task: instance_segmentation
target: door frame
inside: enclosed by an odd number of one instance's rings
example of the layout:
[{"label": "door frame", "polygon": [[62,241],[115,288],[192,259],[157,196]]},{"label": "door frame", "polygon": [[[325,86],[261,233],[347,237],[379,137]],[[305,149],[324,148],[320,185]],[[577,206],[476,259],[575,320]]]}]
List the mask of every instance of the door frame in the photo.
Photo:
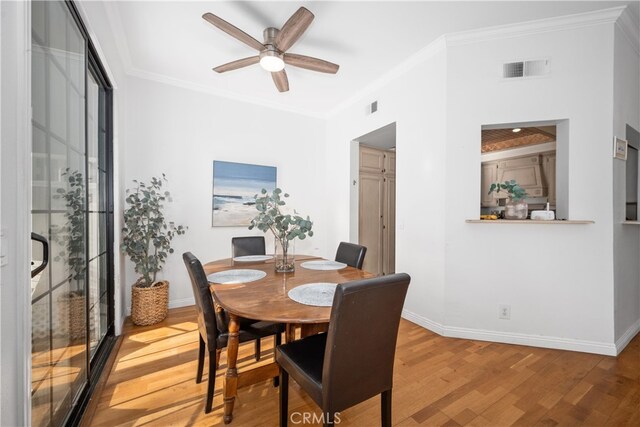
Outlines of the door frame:
[{"label": "door frame", "polygon": [[0,226],[2,230],[2,254],[7,256],[7,264],[1,267],[0,280],[0,306],[2,313],[0,320],[0,380],[2,387],[0,394],[0,425],[31,425],[31,296],[29,292],[31,248],[30,240],[31,224],[31,158],[32,141],[31,120],[31,2],[0,2],[2,21],[0,26],[2,43],[1,62],[2,97],[0,127],[2,137],[1,197]]}]

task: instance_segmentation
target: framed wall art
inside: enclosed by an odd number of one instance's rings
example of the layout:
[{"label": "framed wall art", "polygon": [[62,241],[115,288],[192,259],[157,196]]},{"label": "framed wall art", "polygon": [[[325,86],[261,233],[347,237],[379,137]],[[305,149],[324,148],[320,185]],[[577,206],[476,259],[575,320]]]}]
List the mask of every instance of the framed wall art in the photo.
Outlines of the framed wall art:
[{"label": "framed wall art", "polygon": [[264,189],[270,192],[276,188],[277,176],[277,167],[221,161],[213,161],[213,168],[212,226],[249,226],[251,220],[257,213],[255,207],[254,196]]}]

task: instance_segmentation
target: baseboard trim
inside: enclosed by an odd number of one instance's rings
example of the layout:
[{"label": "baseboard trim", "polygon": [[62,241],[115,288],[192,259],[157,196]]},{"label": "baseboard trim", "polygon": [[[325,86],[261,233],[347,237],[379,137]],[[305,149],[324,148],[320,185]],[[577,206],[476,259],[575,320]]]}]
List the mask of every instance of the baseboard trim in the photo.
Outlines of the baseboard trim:
[{"label": "baseboard trim", "polygon": [[619,355],[631,341],[640,331],[640,318],[635,323],[630,326],[621,337],[617,340],[615,344],[616,350],[616,355]]},{"label": "baseboard trim", "polygon": [[[185,298],[174,300],[170,300],[168,304],[168,309],[174,308],[178,308],[193,305],[195,305],[195,301],[193,297],[188,297],[190,298]],[[125,316],[123,318],[123,326],[126,319],[126,317],[131,316],[131,307],[129,306],[126,310]]]},{"label": "baseboard trim", "polygon": [[169,308],[176,308],[188,306],[196,304],[195,303],[195,301],[193,297],[187,297],[189,298],[185,298],[174,300],[170,300],[168,304]]},{"label": "baseboard trim", "polygon": [[444,336],[444,328],[442,324],[433,321],[425,317],[419,315],[413,312],[403,308],[402,317],[407,320],[420,326],[433,332]]},{"label": "baseboard trim", "polygon": [[[425,328],[445,337],[468,339],[538,347],[615,356],[618,354],[618,344],[598,342],[584,340],[517,333],[485,330],[479,329],[455,327],[443,325],[405,309],[402,313],[402,317]],[[628,330],[618,342],[626,346],[640,329],[640,321]]]}]

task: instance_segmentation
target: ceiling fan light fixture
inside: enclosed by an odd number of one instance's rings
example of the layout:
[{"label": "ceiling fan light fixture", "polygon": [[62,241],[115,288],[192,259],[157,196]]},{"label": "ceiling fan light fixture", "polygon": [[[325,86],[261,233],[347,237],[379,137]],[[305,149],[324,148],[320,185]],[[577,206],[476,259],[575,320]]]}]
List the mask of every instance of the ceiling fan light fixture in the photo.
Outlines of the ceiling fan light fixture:
[{"label": "ceiling fan light fixture", "polygon": [[260,63],[261,67],[267,71],[272,72],[277,72],[283,70],[285,66],[284,62],[281,55],[276,52],[272,51],[264,51],[260,56]]}]

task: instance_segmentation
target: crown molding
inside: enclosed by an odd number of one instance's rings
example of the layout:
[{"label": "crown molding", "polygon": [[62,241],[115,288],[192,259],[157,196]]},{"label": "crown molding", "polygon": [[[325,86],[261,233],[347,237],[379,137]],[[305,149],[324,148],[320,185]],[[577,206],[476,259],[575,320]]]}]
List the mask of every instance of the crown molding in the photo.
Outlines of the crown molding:
[{"label": "crown molding", "polygon": [[549,18],[518,23],[489,27],[478,30],[473,30],[456,33],[448,34],[446,38],[448,46],[454,46],[482,42],[502,38],[518,37],[536,34],[575,29],[604,24],[611,24],[616,22],[626,8],[626,6],[622,6],[595,11]]},{"label": "crown molding", "polygon": [[345,109],[362,100],[374,92],[382,88],[392,81],[403,75],[425,61],[433,57],[446,49],[446,41],[445,36],[440,36],[424,48],[384,74],[373,82],[352,96],[343,101],[336,107],[331,110],[326,114],[326,119],[334,116]]},{"label": "crown molding", "polygon": [[444,51],[450,46],[455,46],[482,42],[496,39],[516,37],[573,29],[605,24],[616,24],[630,41],[636,51],[640,51],[639,33],[638,25],[624,6],[583,13],[483,28],[482,29],[442,35],[422,49],[350,97],[340,102],[336,107],[325,113],[298,109],[282,104],[250,96],[243,95],[172,77],[139,69],[133,65],[119,11],[116,2],[105,2],[104,7],[120,57],[127,75],[188,89],[242,102],[249,103],[315,118],[328,119],[369,96],[425,61]]},{"label": "crown molding", "polygon": [[125,37],[125,33],[118,7],[117,2],[104,1],[103,4],[109,26],[111,29],[111,34],[114,39],[119,56],[124,69],[125,74],[128,74],[133,67],[129,48]]},{"label": "crown molding", "polygon": [[209,86],[171,77],[161,74],[153,73],[133,67],[126,72],[129,76],[152,81],[198,92],[212,95],[236,101],[248,103],[255,105],[279,110],[295,114],[316,118],[325,119],[324,115],[316,112],[295,108],[275,102],[268,101],[255,97],[240,95],[234,92],[217,89]]},{"label": "crown molding", "polygon": [[623,30],[627,36],[635,29],[637,33],[637,25],[634,26],[630,13],[623,13],[627,7],[623,6],[589,12],[563,16],[483,28],[483,29],[447,34],[441,36],[405,61],[351,97],[342,102],[325,116],[329,118],[369,96],[393,80],[414,68],[417,65],[449,47],[503,38],[517,37],[564,30],[581,28],[590,26],[620,22],[620,16],[626,17],[623,22],[624,28]]},{"label": "crown molding", "polygon": [[[94,48],[99,58],[113,89],[118,89],[118,82],[105,54],[103,49],[96,34],[93,30],[91,25],[84,25],[88,33]],[[74,2],[83,22],[87,24],[91,22],[87,14],[82,1]]]},{"label": "crown molding", "polygon": [[616,22],[617,27],[619,28],[626,37],[635,51],[636,53],[640,55],[640,24],[635,18],[632,14],[630,9],[626,8],[620,16],[620,17]]}]

